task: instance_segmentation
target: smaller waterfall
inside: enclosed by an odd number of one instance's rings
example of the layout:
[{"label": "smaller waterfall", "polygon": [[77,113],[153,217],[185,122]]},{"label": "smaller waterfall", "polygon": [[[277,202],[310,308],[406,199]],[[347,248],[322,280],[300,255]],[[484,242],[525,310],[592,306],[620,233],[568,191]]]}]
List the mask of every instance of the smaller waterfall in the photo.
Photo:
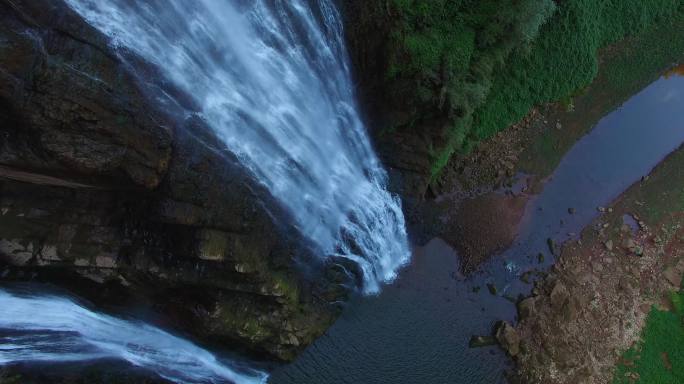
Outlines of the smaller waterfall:
[{"label": "smaller waterfall", "polygon": [[92,311],[67,298],[51,295],[20,295],[0,290],[0,366],[17,362],[75,362],[109,358],[122,359],[134,365],[154,372],[165,379],[181,384],[214,383],[253,384],[266,382],[267,375],[261,372],[230,367],[209,352],[191,343],[143,322],[125,320]]}]

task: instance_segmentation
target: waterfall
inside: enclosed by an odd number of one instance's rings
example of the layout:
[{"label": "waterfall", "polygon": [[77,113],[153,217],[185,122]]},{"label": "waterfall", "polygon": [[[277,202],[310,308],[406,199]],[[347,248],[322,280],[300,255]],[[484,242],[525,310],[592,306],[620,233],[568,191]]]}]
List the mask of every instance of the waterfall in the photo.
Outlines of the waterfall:
[{"label": "waterfall", "polygon": [[374,152],[364,125],[357,112],[340,15],[331,0],[244,1],[232,0],[107,0],[66,0],[69,5],[92,25],[110,37],[113,46],[131,51],[160,68],[166,80],[187,93],[201,108],[201,115],[253,176],[269,190],[291,216],[297,229],[314,244],[322,258],[334,255],[348,258],[358,263],[364,272],[364,292],[378,292],[380,283],[393,279],[397,269],[409,259],[410,255],[400,201],[385,189],[387,176]]},{"label": "waterfall", "polygon": [[122,359],[132,364],[152,371],[164,378],[176,383],[225,383],[248,384],[265,383],[267,376],[261,372],[229,366],[207,351],[193,344],[147,324],[134,321],[128,321],[89,310],[69,298],[51,295],[23,295],[0,290],[0,366],[16,362],[63,362],[68,363],[109,358]]}]

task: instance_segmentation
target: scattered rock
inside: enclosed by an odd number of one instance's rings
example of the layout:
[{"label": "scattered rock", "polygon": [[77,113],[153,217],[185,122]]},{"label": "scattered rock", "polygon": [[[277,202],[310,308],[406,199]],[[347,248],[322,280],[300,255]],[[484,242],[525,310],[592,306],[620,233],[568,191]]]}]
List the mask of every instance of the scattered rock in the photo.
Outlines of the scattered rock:
[{"label": "scattered rock", "polygon": [[642,247],[638,245],[634,247],[633,253],[637,256],[642,256],[644,252],[643,247]]},{"label": "scattered rock", "polygon": [[612,251],[613,249],[613,241],[611,240],[607,240],[604,244],[605,248],[609,251]]},{"label": "scattered rock", "polygon": [[518,313],[521,320],[533,317],[536,315],[536,297],[530,297],[521,301],[518,305]]},{"label": "scattered rock", "polygon": [[[491,256],[509,247],[516,237],[518,225],[523,215],[528,197],[524,196],[513,196],[494,193],[489,193],[478,197],[466,199],[458,204],[458,214],[449,218],[443,228],[443,238],[457,250],[462,257],[461,270],[465,272],[472,272],[478,265]],[[487,232],[487,236],[481,235]]]},{"label": "scattered rock", "polygon": [[496,295],[498,291],[496,286],[492,283],[487,283],[487,287],[489,291],[492,295]]},{"label": "scattered rock", "polygon": [[500,323],[496,331],[496,338],[499,343],[502,347],[505,350],[513,357],[519,354],[520,350],[520,339],[519,335],[515,329],[509,323],[504,321]]},{"label": "scattered rock", "polygon": [[623,241],[622,245],[625,249],[631,251],[629,252],[633,252],[633,250],[636,246],[636,245],[635,241],[631,238],[627,238]]},{"label": "scattered rock", "polygon": [[553,288],[550,295],[551,304],[556,308],[561,308],[566,303],[570,296],[568,290],[562,282],[558,281]]},{"label": "scattered rock", "polygon": [[571,207],[572,208],[568,208],[568,213],[570,214],[574,214],[576,213],[576,209]]},{"label": "scattered rock", "polygon": [[555,241],[551,238],[547,238],[547,245],[551,253],[555,255],[556,253],[556,246]]},{"label": "scattered rock", "polygon": [[676,287],[679,287],[681,283],[682,279],[680,274],[676,271],[676,269],[672,267],[668,267],[663,273],[663,277],[671,284]]}]

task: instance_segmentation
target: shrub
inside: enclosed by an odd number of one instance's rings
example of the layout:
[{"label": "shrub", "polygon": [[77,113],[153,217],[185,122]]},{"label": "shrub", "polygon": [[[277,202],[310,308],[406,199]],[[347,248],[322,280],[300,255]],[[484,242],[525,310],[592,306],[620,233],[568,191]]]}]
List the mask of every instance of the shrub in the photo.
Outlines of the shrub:
[{"label": "shrub", "polygon": [[385,127],[390,133],[396,129],[424,129],[423,121],[432,121],[440,117],[446,121],[447,132],[430,132],[435,142],[431,144],[432,174],[437,175],[453,153],[466,151],[479,141],[487,138],[521,119],[536,104],[565,100],[591,83],[598,73],[598,50],[625,37],[638,34],[657,23],[665,23],[684,18],[684,6],[681,0],[567,0],[555,2],[551,0],[382,0],[383,6],[370,1],[367,9],[390,14],[391,29],[386,46],[388,59],[385,79],[390,108],[410,114],[399,126]]}]

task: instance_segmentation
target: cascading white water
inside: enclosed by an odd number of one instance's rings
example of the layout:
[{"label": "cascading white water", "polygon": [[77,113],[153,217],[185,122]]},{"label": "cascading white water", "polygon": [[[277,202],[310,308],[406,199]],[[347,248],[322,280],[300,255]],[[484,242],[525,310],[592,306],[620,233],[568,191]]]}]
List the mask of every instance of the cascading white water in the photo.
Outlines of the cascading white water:
[{"label": "cascading white water", "polygon": [[[16,362],[74,362],[108,358],[123,359],[134,365],[150,370],[171,381],[182,384],[217,383],[253,384],[266,382],[267,375],[253,370],[239,370],[235,367],[230,367],[202,348],[145,323],[124,320],[92,311],[67,298],[52,295],[36,296],[23,296],[0,290],[0,366]],[[11,330],[9,334],[2,330]]]},{"label": "cascading white water", "polygon": [[229,0],[65,0],[92,25],[111,37],[113,45],[128,49],[160,68],[168,80],[194,98],[203,116],[227,146],[289,212],[299,230],[317,246],[322,256],[336,255],[355,260],[364,271],[365,293],[378,292],[380,282],[391,280],[399,267],[407,261],[410,255],[400,202],[385,189],[386,174],[373,150],[355,104],[340,15],[330,0],[245,1]]}]

